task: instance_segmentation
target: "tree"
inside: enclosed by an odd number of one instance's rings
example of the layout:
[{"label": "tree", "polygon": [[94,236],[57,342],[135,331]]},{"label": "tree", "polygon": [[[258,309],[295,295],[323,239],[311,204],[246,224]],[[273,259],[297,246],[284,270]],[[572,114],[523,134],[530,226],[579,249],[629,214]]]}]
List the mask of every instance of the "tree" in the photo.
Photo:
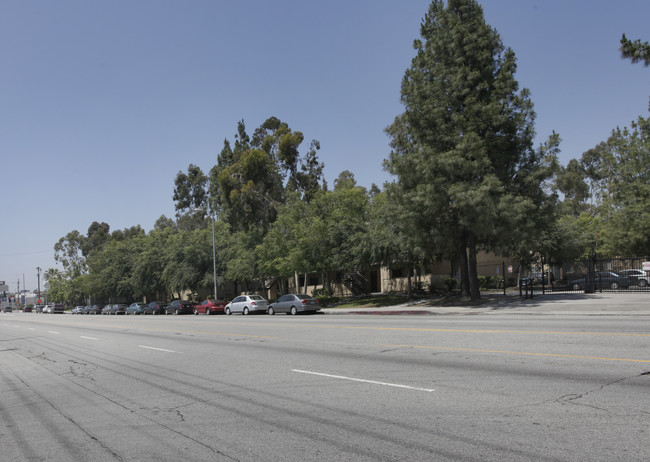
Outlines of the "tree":
[{"label": "tree", "polygon": [[543,223],[539,216],[554,202],[541,186],[552,173],[553,158],[549,143],[549,159],[542,161],[547,152],[532,150],[534,114],[528,91],[519,89],[515,79],[516,63],[514,52],[504,47],[497,32],[485,23],[481,7],[473,0],[449,0],[446,6],[442,0],[433,0],[421,26],[421,40],[415,40],[416,55],[402,80],[401,97],[405,110],[386,131],[391,137],[392,152],[384,167],[398,179],[390,191],[405,209],[404,219],[408,221],[411,236],[415,244],[429,255],[440,253],[457,261],[460,267],[462,293],[476,299],[480,297],[476,261],[478,249],[513,248],[523,238],[529,239],[536,232],[535,225]]},{"label": "tree", "polygon": [[184,213],[191,213],[197,208],[205,207],[207,203],[207,190],[208,178],[197,165],[189,164],[187,174],[179,171],[175,180],[175,187],[173,196],[173,200],[176,202],[175,207],[177,212],[177,216],[181,216]]},{"label": "tree", "polygon": [[629,58],[634,64],[640,61],[644,62],[645,66],[650,66],[650,44],[647,42],[642,42],[639,39],[632,41],[626,38],[624,33],[620,41],[621,45],[620,49],[623,58]]},{"label": "tree", "polygon": [[615,129],[607,141],[584,153],[581,162],[592,187],[592,194],[595,204],[592,213],[598,217],[599,228],[595,231],[599,236],[598,251],[612,255],[650,255],[650,173],[647,168],[650,163],[650,119],[639,117],[629,128]]},{"label": "tree", "polygon": [[75,230],[70,232],[64,237],[60,238],[54,247],[55,252],[54,257],[56,261],[62,263],[65,274],[68,278],[74,278],[79,276],[87,271],[86,260],[82,249],[84,248],[85,238],[79,231]]},{"label": "tree", "polygon": [[211,199],[212,208],[232,226],[235,231],[261,227],[263,231],[276,219],[278,206],[285,202],[287,193],[296,192],[309,201],[321,187],[323,166],[317,159],[317,150],[321,147],[317,141],[312,141],[309,150],[304,156],[300,154],[300,147],[304,140],[302,132],[291,130],[289,126],[275,117],[270,117],[255,131],[251,139],[246,132],[244,122],[239,123],[234,149],[230,148],[230,143],[226,141],[218,159],[218,164],[211,169],[209,190],[212,194],[216,194],[217,200]]}]

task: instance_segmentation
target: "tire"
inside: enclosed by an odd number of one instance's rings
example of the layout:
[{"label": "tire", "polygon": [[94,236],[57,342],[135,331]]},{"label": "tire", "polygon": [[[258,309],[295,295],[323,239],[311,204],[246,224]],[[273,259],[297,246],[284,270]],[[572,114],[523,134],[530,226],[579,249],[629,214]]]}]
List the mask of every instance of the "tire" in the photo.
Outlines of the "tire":
[{"label": "tire", "polygon": [[199,314],[197,309],[194,309],[194,315],[197,316],[199,315],[197,314]]},{"label": "tire", "polygon": [[610,283],[610,288],[613,290],[618,290],[620,287],[619,283],[614,281]]},{"label": "tire", "polygon": [[206,308],[206,315],[211,315],[211,310],[208,308]]},{"label": "tire", "polygon": [[181,314],[179,313],[181,312],[177,309],[176,309],[174,314],[177,315]]},{"label": "tire", "polygon": [[274,315],[275,313],[274,309],[272,308],[274,307],[269,307],[267,312],[268,312],[269,315]]},{"label": "tire", "polygon": [[290,314],[293,315],[297,315],[297,310],[295,306],[292,306],[290,310]]},{"label": "tire", "polygon": [[580,289],[580,286],[577,284],[573,284],[572,289],[572,290],[577,291],[581,290]]},{"label": "tire", "polygon": [[243,311],[242,312],[243,315],[247,315],[249,314],[249,310],[248,307],[244,307]]},{"label": "tire", "polygon": [[648,281],[647,281],[644,279],[639,279],[638,281],[639,287],[646,287],[648,285]]},{"label": "tire", "polygon": [[225,310],[224,309],[226,315],[231,315],[232,313],[229,307],[226,307]]}]

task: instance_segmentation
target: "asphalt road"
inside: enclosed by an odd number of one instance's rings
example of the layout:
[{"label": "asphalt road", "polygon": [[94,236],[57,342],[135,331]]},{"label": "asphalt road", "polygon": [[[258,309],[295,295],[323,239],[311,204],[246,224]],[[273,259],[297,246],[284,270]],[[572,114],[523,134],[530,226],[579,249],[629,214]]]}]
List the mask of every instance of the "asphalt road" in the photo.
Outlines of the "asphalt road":
[{"label": "asphalt road", "polygon": [[218,316],[93,316],[45,315],[18,312],[0,314],[0,460],[13,461],[204,461],[507,461],[647,461],[650,454],[650,318],[646,316],[544,316],[508,314],[481,316]]}]

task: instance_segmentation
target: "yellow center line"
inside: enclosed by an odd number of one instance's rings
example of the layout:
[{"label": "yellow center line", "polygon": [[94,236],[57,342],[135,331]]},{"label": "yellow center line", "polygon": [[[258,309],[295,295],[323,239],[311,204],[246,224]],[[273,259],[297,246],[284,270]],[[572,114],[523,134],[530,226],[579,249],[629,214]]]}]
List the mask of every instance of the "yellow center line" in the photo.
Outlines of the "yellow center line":
[{"label": "yellow center line", "polygon": [[554,357],[580,359],[604,360],[611,361],[631,362],[650,363],[650,360],[620,358],[602,357],[593,356],[571,355],[563,354],[541,353],[523,352],[503,350],[476,349],[464,348],[439,347],[415,345],[383,344],[378,344],[381,346],[386,346],[402,348],[427,349],[453,351],[465,351],[485,353],[492,353],[516,355],[541,356],[548,357]]},{"label": "yellow center line", "polygon": [[566,331],[546,331],[524,330],[483,329],[460,329],[438,328],[418,328],[396,327],[358,326],[343,326],[329,325],[307,324],[278,324],[252,323],[236,323],[240,325],[252,325],[270,327],[268,326],[279,327],[286,327],[340,329],[365,330],[419,332],[435,332],[458,333],[484,333],[489,334],[498,333],[521,334],[570,335],[609,336],[627,336],[650,337],[650,333],[590,332]]}]

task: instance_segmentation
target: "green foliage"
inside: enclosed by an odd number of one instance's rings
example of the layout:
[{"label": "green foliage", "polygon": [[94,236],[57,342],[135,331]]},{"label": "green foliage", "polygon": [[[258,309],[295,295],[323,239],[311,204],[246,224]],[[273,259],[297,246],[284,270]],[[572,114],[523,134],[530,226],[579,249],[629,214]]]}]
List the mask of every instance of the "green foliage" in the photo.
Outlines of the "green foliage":
[{"label": "green foliage", "polygon": [[591,184],[594,206],[591,212],[595,218],[589,230],[594,237],[597,252],[612,255],[650,255],[650,169],[650,119],[639,117],[629,128],[615,129],[607,141],[584,153],[581,162]]},{"label": "green foliage", "polygon": [[446,3],[434,0],[421,25],[421,39],[415,42],[417,53],[403,79],[401,95],[405,110],[387,130],[392,139],[392,153],[384,166],[398,179],[388,191],[395,203],[402,207],[407,239],[411,241],[410,248],[424,249],[431,258],[437,253],[460,262],[463,294],[479,298],[475,256],[479,248],[496,249],[513,249],[522,241],[541,231],[544,221],[541,214],[555,202],[543,189],[555,166],[554,154],[559,139],[556,135],[543,150],[533,151],[532,146],[534,113],[527,89],[519,91],[514,75],[516,68],[514,52],[504,47],[497,33],[485,23],[481,7],[474,0],[450,0]]},{"label": "green foliage", "polygon": [[624,33],[620,41],[621,45],[620,49],[623,57],[631,59],[633,63],[642,62],[647,66],[650,65],[650,44],[647,42],[642,42],[639,39],[632,41],[626,38]]}]

